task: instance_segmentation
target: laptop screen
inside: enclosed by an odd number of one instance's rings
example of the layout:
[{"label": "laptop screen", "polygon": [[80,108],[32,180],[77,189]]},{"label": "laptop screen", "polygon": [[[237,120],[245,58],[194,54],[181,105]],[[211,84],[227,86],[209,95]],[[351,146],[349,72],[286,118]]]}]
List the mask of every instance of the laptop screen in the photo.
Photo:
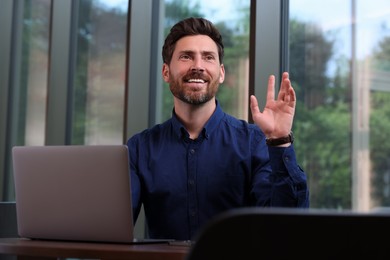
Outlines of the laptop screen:
[{"label": "laptop screen", "polygon": [[133,221],[131,201],[129,165],[127,145],[65,145],[63,146],[15,146],[12,151],[14,172],[15,191],[18,231],[20,237],[39,239],[85,241],[116,242],[133,242]]}]

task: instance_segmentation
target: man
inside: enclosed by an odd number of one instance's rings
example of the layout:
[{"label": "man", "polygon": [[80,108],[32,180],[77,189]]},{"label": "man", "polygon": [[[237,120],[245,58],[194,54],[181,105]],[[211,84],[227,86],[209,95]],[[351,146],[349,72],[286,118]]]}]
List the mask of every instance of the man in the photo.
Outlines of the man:
[{"label": "man", "polygon": [[255,96],[250,97],[252,116],[255,124],[250,124],[224,113],[215,97],[219,86],[224,81],[225,71],[223,63],[224,48],[221,35],[211,22],[202,18],[188,18],[174,25],[166,39],[162,51],[163,60],[162,77],[169,85],[175,101],[171,119],[135,135],[128,140],[131,173],[133,212],[136,221],[143,203],[150,238],[193,239],[200,228],[215,215],[233,208],[254,206],[265,207],[309,207],[309,194],[305,174],[297,164],[293,146],[291,132],[296,102],[295,92],[291,85],[288,73],[283,73],[280,91],[275,101],[274,94],[275,77],[271,75],[269,79],[266,106],[261,113]]}]

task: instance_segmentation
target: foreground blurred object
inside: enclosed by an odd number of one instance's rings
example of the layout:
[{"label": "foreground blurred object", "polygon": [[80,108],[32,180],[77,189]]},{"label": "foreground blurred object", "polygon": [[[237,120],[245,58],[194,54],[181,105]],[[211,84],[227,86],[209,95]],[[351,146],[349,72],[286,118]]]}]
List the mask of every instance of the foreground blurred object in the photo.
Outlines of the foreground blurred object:
[{"label": "foreground blurred object", "polygon": [[384,259],[389,257],[388,242],[379,234],[387,234],[390,230],[390,212],[375,212],[367,213],[293,209],[257,208],[244,208],[237,210],[229,211],[220,215],[209,222],[206,226],[198,235],[190,250],[187,260],[230,259],[285,259],[295,257],[301,259],[335,259],[344,255],[349,259],[359,258],[376,259]]}]

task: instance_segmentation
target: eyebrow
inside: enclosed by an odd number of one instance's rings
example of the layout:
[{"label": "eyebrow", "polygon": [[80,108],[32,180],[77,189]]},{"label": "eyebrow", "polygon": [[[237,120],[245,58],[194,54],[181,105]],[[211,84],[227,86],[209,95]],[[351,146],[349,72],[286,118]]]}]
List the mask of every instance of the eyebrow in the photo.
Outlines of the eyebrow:
[{"label": "eyebrow", "polygon": [[[218,53],[214,51],[201,51],[201,53],[203,56],[208,55],[218,55]],[[179,54],[193,54],[196,52],[192,50],[182,50],[184,51],[180,51]]]}]

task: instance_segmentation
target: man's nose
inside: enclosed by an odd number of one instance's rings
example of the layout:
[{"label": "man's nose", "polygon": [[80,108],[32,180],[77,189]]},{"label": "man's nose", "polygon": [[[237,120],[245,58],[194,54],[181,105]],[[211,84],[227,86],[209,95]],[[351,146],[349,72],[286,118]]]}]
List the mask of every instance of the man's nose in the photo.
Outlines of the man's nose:
[{"label": "man's nose", "polygon": [[193,63],[191,67],[191,70],[194,71],[204,71],[203,60],[199,57],[198,59],[198,57],[193,59]]}]

